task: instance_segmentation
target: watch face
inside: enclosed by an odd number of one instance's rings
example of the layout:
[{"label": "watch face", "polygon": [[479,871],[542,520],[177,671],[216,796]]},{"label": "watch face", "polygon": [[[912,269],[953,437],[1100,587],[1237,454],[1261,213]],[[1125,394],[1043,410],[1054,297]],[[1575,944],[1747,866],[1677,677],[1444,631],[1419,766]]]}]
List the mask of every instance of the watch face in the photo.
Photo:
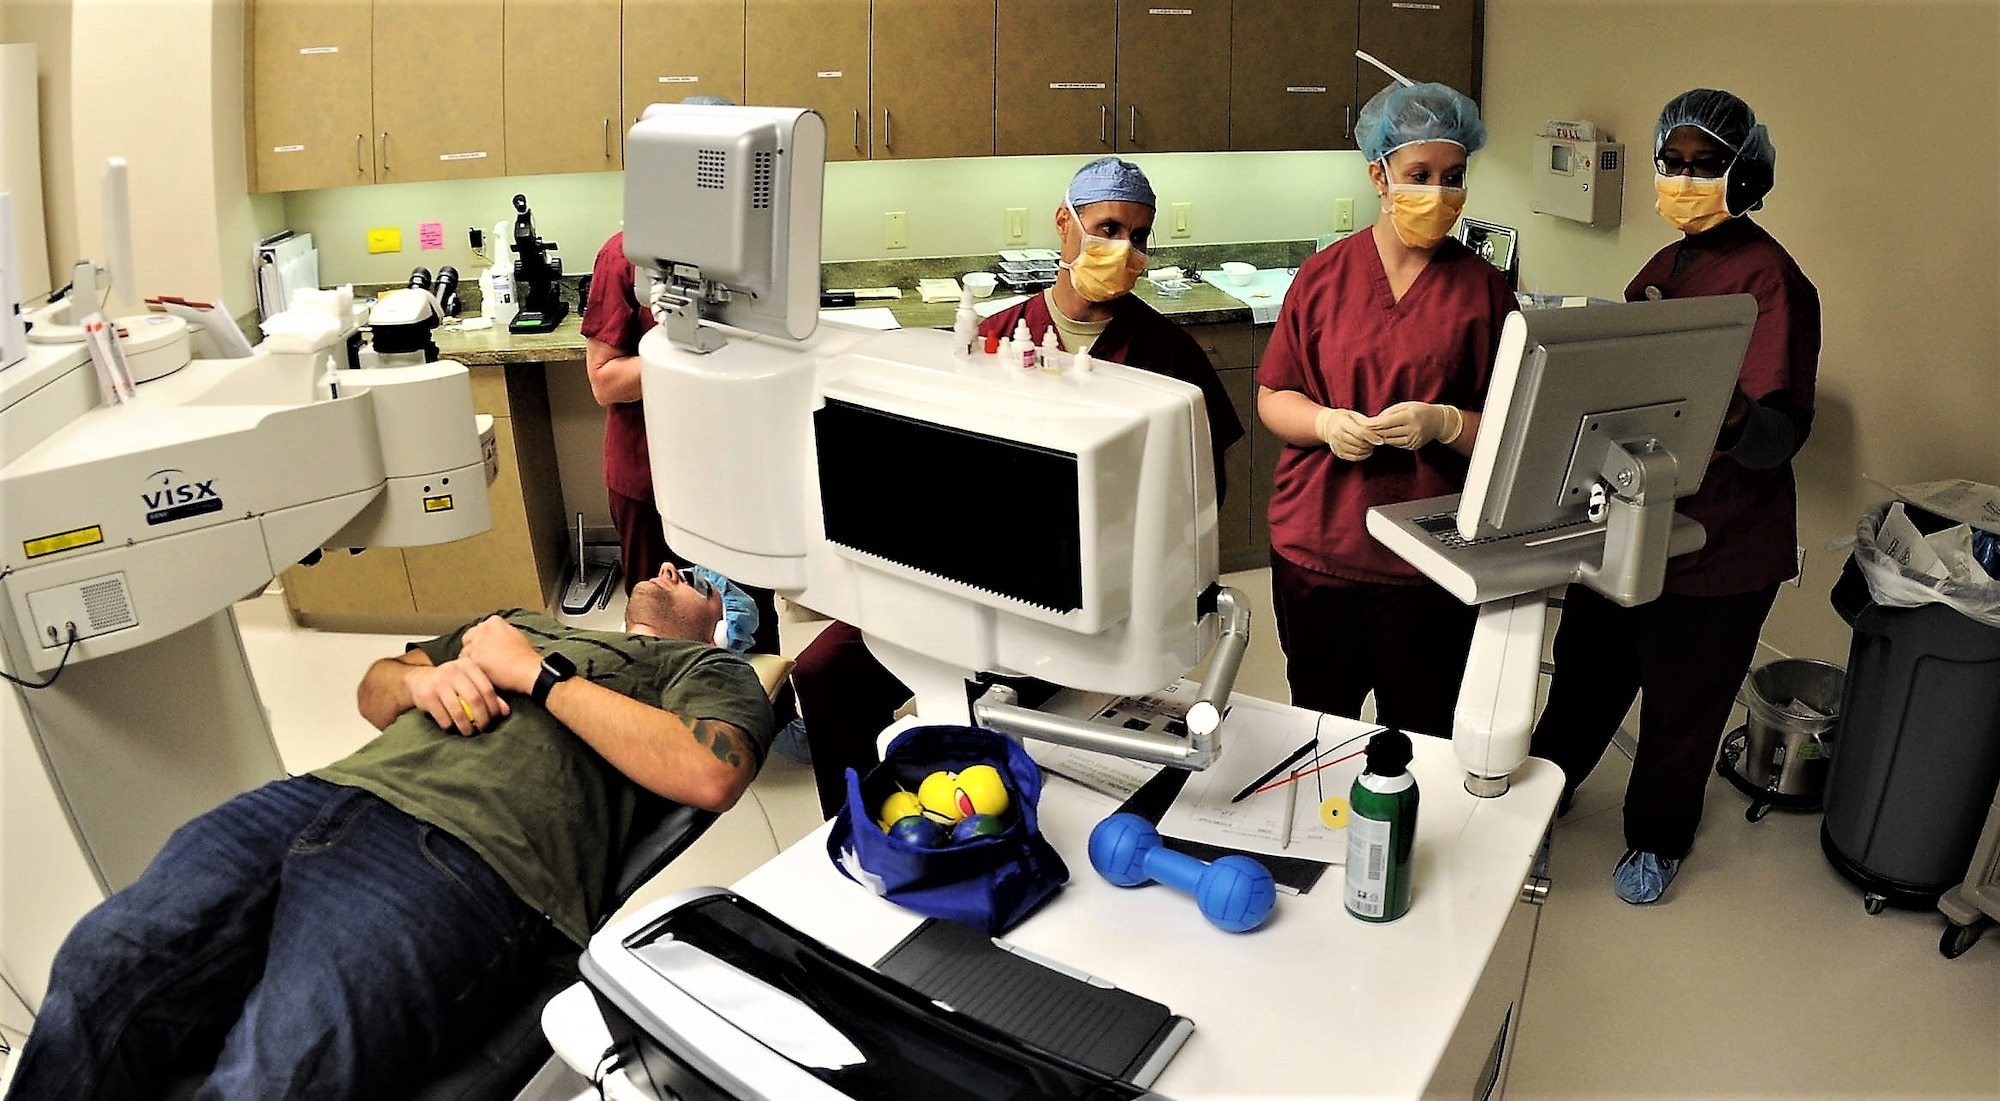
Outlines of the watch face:
[{"label": "watch face", "polygon": [[576,668],[573,662],[565,656],[559,653],[551,653],[544,658],[544,664],[560,677],[568,677],[575,674]]}]

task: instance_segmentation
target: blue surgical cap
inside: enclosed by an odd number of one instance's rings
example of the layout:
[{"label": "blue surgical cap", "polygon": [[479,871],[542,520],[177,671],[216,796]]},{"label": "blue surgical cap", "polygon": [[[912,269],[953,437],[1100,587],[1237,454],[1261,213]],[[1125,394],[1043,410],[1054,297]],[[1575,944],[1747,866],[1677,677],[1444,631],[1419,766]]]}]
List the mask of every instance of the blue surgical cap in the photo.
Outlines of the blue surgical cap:
[{"label": "blue surgical cap", "polygon": [[1078,211],[1088,204],[1103,201],[1127,201],[1137,203],[1152,209],[1157,209],[1155,193],[1145,174],[1137,165],[1113,156],[1107,156],[1086,164],[1073,177],[1066,195],[1067,204]]},{"label": "blue surgical cap", "polygon": [[1476,104],[1463,94],[1441,83],[1429,82],[1410,85],[1392,84],[1378,92],[1361,109],[1354,129],[1358,147],[1370,161],[1378,161],[1406,145],[1432,141],[1445,141],[1461,145],[1470,155],[1484,146],[1487,134]]},{"label": "blue surgical cap", "polygon": [[1758,161],[1770,168],[1775,168],[1775,152],[1766,127],[1757,122],[1754,112],[1746,102],[1730,92],[1715,89],[1697,88],[1674,98],[1663,109],[1656,129],[1655,152],[1656,157],[1672,130],[1681,126],[1694,126],[1708,133],[1738,157]]},{"label": "blue surgical cap", "polygon": [[760,624],[760,615],[754,600],[740,587],[716,571],[700,566],[688,566],[680,571],[685,575],[693,575],[701,577],[723,596],[723,616],[718,629],[717,643],[736,653],[746,652],[753,643],[755,634]]}]

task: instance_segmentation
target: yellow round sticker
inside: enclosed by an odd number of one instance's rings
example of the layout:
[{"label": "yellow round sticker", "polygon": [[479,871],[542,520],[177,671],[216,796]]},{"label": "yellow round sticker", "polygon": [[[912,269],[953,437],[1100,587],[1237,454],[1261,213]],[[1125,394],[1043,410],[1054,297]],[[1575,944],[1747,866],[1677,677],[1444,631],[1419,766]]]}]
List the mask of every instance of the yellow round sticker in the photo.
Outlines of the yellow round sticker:
[{"label": "yellow round sticker", "polygon": [[1348,810],[1348,801],[1340,796],[1330,796],[1320,804],[1320,819],[1328,829],[1343,829],[1347,826]]}]

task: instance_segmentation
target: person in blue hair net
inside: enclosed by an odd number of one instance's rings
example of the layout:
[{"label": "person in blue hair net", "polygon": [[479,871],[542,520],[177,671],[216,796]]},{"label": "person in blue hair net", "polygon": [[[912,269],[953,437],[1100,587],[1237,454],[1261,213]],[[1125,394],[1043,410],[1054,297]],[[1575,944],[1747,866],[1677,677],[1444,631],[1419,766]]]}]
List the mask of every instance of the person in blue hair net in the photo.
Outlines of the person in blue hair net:
[{"label": "person in blue hair net", "polygon": [[[1064,352],[1087,350],[1094,359],[1135,366],[1190,383],[1202,389],[1210,431],[1218,500],[1224,492],[1224,454],[1245,432],[1212,362],[1195,339],[1132,292],[1147,263],[1158,197],[1140,166],[1113,156],[1087,162],[1074,174],[1054,215],[1060,260],[1054,285],[981,323],[980,334],[1011,335],[1021,322],[1037,346],[1053,330]],[[791,678],[804,726],[823,812],[831,817],[845,800],[845,769],[866,770],[878,761],[875,740],[911,692],[868,652],[858,628],[838,622],[829,625],[799,656]]]},{"label": "person in blue hair net", "polygon": [[202,1096],[337,1099],[404,1097],[519,1010],[555,960],[572,959],[615,904],[609,886],[637,822],[667,801],[719,812],[733,805],[757,774],[773,741],[772,709],[758,675],[741,657],[712,645],[719,629],[737,644],[750,636],[745,623],[728,626],[731,586],[708,571],[669,566],[633,587],[622,632],[571,628],[542,613],[515,610],[492,615],[370,665],[357,689],[359,712],[382,733],[340,762],[242,794],[178,829],[143,874],[78,921],[57,953],[33,1032],[14,1069],[12,1098],[157,1097],[176,1077],[203,1076]]},{"label": "person in blue hair net", "polygon": [[1664,595],[1640,607],[1623,608],[1583,586],[1570,585],[1554,644],[1554,672],[1547,705],[1534,731],[1531,752],[1563,767],[1563,812],[1598,761],[1637,695],[1640,699],[1638,748],[1623,802],[1626,851],[1612,870],[1616,894],[1627,903],[1648,904],[1662,897],[1694,844],[1709,770],[1778,587],[1797,572],[1796,488],[1791,462],[1811,431],[1821,333],[1820,303],[1816,289],[1781,245],[1750,217],[1774,186],[1775,148],[1747,102],[1727,91],[1698,88],[1673,98],[1662,111],[1654,135],[1657,211],[1681,236],[1653,256],[1625,289],[1628,301],[1748,293],[1758,300],[1758,317],[1720,437],[1696,495],[1680,500],[1676,510],[1703,524],[1708,540],[1700,551],[1668,560]]},{"label": "person in blue hair net", "polygon": [[1477,613],[1367,534],[1365,516],[1370,507],[1458,492],[1463,486],[1504,318],[1515,308],[1504,274],[1449,236],[1466,199],[1467,160],[1485,144],[1486,129],[1472,100],[1442,83],[1398,83],[1383,89],[1363,106],[1354,129],[1381,211],[1372,227],[1329,245],[1299,267],[1258,368],[1258,412],[1265,426],[1282,441],[1268,512],[1275,616],[1294,706],[1356,718],[1371,691],[1381,724],[1433,735],[1448,735]]}]

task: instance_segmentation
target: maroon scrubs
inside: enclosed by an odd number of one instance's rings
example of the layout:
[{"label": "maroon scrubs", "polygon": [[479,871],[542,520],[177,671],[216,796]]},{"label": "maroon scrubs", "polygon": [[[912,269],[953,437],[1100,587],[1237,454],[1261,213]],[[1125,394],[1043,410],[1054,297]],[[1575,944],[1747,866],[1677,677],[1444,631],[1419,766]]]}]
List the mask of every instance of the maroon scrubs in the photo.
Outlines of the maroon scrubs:
[{"label": "maroon scrubs", "polygon": [[[607,410],[603,468],[611,517],[618,534],[628,596],[637,582],[656,576],[664,563],[673,559],[665,541],[663,524],[654,502],[643,403],[636,401],[612,404]],[[640,339],[656,324],[650,310],[640,308],[635,291],[635,268],[623,252],[622,231],[610,237],[594,261],[590,292],[582,314],[581,334],[616,348],[620,355],[636,355]]]},{"label": "maroon scrubs", "polygon": [[[810,745],[816,786],[824,815],[832,816],[844,800],[846,768],[864,771],[877,761],[876,738],[911,692],[868,652],[859,629],[836,620],[798,656],[791,679]],[[1113,318],[1089,349],[1094,359],[1138,367],[1194,384],[1203,391],[1218,476],[1226,448],[1243,437],[1244,429],[1206,353],[1186,332],[1141,300],[1127,294],[1112,302]],[[1053,324],[1045,294],[1039,294],[984,321],[979,332],[1011,335],[1018,320],[1026,320],[1031,338],[1037,343]]]},{"label": "maroon scrubs", "polygon": [[[1269,510],[1275,611],[1294,705],[1355,717],[1372,690],[1379,722],[1424,733],[1448,735],[1475,614],[1366,532],[1367,508],[1462,490],[1468,460],[1440,442],[1415,451],[1383,446],[1359,463],[1338,459],[1325,445],[1281,448]],[[1403,400],[1442,403],[1473,411],[1482,409],[1504,318],[1515,308],[1502,273],[1452,239],[1444,241],[1400,300],[1395,299],[1373,233],[1362,231],[1324,249],[1302,265],[1287,294],[1257,376],[1261,388],[1302,393],[1316,404],[1374,415]]]},{"label": "maroon scrubs", "polygon": [[[1111,301],[1112,317],[1104,330],[1088,348],[1092,359],[1141,368],[1195,385],[1203,391],[1211,435],[1215,471],[1221,475],[1225,450],[1243,437],[1245,431],[1212,364],[1196,339],[1142,300],[1128,294]],[[1025,319],[1031,341],[1038,346],[1053,323],[1047,294],[1039,293],[983,321],[978,333],[1011,337],[1018,322]]]},{"label": "maroon scrubs", "polygon": [[[1795,573],[1796,493],[1790,458],[1766,469],[1752,469],[1721,452],[1710,458],[1700,490],[1677,507],[1706,528],[1707,544],[1697,553],[1669,560],[1665,594],[1649,604],[1624,609],[1583,586],[1570,586],[1553,648],[1555,669],[1547,705],[1535,730],[1531,750],[1565,770],[1567,798],[1593,769],[1637,695],[1641,697],[1638,748],[1626,790],[1623,831],[1629,848],[1669,858],[1684,857],[1694,842],[1710,767],[1779,584]],[[1803,415],[1797,444],[1803,444],[1814,400],[1821,330],[1818,293],[1778,242],[1748,218],[1735,218],[1662,249],[1639,272],[1625,292],[1628,300],[1750,293],[1760,309],[1737,384],[1752,401],[1776,399]]]}]

